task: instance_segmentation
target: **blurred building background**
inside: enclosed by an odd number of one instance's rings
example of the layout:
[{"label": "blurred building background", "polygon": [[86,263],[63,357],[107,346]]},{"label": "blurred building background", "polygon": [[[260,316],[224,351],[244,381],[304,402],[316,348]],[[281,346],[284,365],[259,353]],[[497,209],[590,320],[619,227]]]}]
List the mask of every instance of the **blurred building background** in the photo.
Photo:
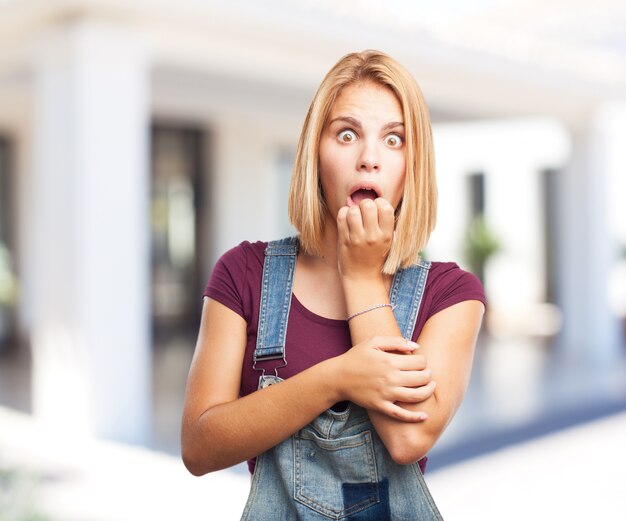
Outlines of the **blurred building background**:
[{"label": "blurred building background", "polygon": [[434,125],[440,199],[439,222],[425,255],[434,260],[453,260],[482,277],[490,303],[466,402],[431,457],[432,468],[626,408],[626,209],[622,200],[626,190],[626,4],[618,1],[513,0],[460,2],[264,0],[201,1],[197,0],[0,0],[0,405],[29,413],[56,432],[78,433],[178,454],[178,435],[185,380],[194,345],[204,285],[218,255],[243,240],[267,240],[293,233],[286,215],[286,198],[296,142],[310,99],[326,71],[346,52],[377,47],[409,67],[424,91]]}]

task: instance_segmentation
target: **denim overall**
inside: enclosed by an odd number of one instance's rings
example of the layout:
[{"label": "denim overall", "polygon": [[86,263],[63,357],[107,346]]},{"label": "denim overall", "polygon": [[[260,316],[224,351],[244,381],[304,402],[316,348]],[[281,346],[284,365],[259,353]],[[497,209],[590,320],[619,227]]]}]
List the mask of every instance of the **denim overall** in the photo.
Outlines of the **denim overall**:
[{"label": "denim overall", "polygon": [[[293,435],[257,458],[249,497],[241,520],[253,521],[316,521],[327,520],[358,521],[429,521],[442,519],[425,483],[418,464],[400,465],[393,461],[363,408],[351,403],[340,412],[329,409]],[[295,237],[272,242],[267,246],[263,272],[257,343],[254,358],[254,363],[266,360],[282,360],[282,367],[286,366],[285,341],[298,241]],[[395,317],[405,339],[412,336],[430,264],[425,261],[397,272],[393,281],[390,297]],[[260,388],[280,382],[277,371],[272,375],[261,375],[259,384]]]}]

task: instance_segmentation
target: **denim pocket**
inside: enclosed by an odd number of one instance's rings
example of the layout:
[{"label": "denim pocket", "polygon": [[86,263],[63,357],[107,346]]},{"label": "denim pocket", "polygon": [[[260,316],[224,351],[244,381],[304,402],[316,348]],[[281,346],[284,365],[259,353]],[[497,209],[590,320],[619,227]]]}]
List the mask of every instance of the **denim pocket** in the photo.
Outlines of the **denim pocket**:
[{"label": "denim pocket", "polygon": [[322,438],[312,431],[305,428],[295,436],[294,499],[330,519],[342,519],[381,502],[381,492],[384,496],[387,491],[381,491],[378,476],[371,431],[367,430],[354,435],[335,439]]}]

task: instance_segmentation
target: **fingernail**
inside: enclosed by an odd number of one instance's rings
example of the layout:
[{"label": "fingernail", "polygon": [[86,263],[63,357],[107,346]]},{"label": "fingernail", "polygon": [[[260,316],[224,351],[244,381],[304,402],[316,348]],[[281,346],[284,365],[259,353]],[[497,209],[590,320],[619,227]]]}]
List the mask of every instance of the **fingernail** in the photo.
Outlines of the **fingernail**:
[{"label": "fingernail", "polygon": [[412,341],[408,341],[408,345],[414,348],[415,349],[419,348],[419,345],[416,343]]},{"label": "fingernail", "polygon": [[419,415],[419,419],[422,421],[427,419],[428,417],[429,416],[425,413],[423,413]]}]

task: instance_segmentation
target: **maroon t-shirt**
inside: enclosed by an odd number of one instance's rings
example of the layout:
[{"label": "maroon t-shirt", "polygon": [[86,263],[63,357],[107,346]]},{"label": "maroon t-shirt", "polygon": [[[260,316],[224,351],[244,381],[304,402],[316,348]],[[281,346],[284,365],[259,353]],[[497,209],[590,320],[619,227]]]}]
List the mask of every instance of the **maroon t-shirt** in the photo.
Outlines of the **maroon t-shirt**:
[{"label": "maroon t-shirt", "polygon": [[[214,268],[204,294],[226,306],[244,318],[247,324],[247,342],[242,373],[240,394],[244,397],[257,389],[260,372],[253,370],[253,354],[256,344],[264,253],[267,242],[250,243],[246,241],[228,251],[219,259]],[[294,375],[326,359],[343,354],[352,346],[347,321],[322,317],[308,310],[292,295],[286,339],[285,355],[289,365],[279,370],[279,376],[284,379]],[[433,262],[427,280],[412,339],[416,340],[428,318],[448,307],[466,300],[477,300],[486,303],[484,291],[480,282],[473,274],[461,270],[457,264],[452,262]],[[266,368],[266,374],[273,374],[273,368],[282,364],[280,360],[265,362],[256,366]],[[254,463],[249,462],[251,471]]]}]

